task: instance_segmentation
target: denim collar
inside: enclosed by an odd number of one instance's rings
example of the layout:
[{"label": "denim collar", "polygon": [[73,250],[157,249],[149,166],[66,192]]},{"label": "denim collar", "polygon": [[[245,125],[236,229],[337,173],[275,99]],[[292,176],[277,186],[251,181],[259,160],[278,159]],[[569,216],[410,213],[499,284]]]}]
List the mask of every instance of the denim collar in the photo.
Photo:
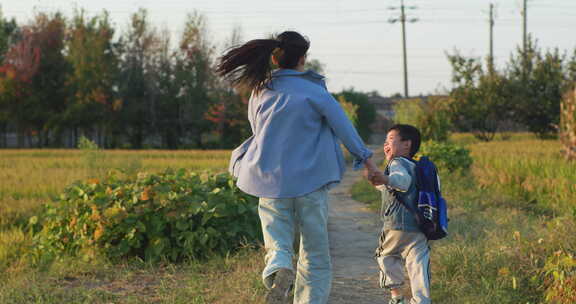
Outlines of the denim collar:
[{"label": "denim collar", "polygon": [[322,80],[325,78],[325,77],[311,70],[309,70],[302,72],[296,70],[290,69],[277,69],[272,72],[272,77],[293,76],[302,76],[306,77],[306,76],[317,79]]}]

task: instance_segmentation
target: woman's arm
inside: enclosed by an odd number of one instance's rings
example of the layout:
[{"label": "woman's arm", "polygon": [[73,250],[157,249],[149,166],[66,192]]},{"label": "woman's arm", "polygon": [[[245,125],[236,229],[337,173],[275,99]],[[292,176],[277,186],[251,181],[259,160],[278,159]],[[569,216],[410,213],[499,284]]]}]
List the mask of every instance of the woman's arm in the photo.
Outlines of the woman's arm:
[{"label": "woman's arm", "polygon": [[371,161],[367,162],[373,153],[365,146],[363,141],[339,104],[327,91],[325,94],[322,94],[320,100],[311,100],[312,104],[327,121],[328,124],[347,149],[355,158],[354,165],[354,169],[360,169],[362,165],[366,165],[366,169],[371,172],[377,169],[375,165]]}]

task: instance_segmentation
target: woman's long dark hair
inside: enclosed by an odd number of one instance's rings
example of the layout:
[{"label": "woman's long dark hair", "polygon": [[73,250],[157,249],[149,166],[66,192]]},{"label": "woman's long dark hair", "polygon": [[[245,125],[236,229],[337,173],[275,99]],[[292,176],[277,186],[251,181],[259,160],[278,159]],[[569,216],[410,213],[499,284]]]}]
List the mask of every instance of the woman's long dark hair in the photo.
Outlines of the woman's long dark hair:
[{"label": "woman's long dark hair", "polygon": [[291,69],[297,66],[301,57],[305,55],[309,48],[310,44],[308,40],[299,33],[292,31],[286,31],[271,39],[258,39],[252,40],[240,46],[234,47],[226,52],[220,59],[220,62],[217,67],[217,73],[221,76],[231,81],[234,86],[239,87],[244,87],[257,92],[261,91],[271,79],[271,57],[273,54],[280,68]]}]

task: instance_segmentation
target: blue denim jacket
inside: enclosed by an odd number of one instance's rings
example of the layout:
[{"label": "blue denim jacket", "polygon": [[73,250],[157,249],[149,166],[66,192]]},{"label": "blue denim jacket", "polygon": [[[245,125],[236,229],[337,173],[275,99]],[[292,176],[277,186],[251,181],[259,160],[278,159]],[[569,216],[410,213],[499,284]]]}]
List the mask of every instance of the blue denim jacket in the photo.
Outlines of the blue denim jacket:
[{"label": "blue denim jacket", "polygon": [[301,72],[294,70],[283,69],[273,72],[271,81],[266,88],[258,94],[252,94],[249,102],[248,117],[254,134],[233,152],[230,162],[229,170],[237,179],[237,185],[243,191],[254,196],[268,198],[285,198],[301,196],[312,192],[324,186],[339,182],[345,170],[345,162],[340,146],[340,140],[355,158],[354,165],[355,169],[359,169],[367,158],[371,157],[372,153],[365,145],[339,104],[326,89],[324,77],[311,71]]},{"label": "blue denim jacket", "polygon": [[[388,164],[386,173],[391,179],[390,185],[379,188],[382,193],[382,199],[381,216],[384,223],[384,230],[399,230],[413,232],[419,232],[420,230],[414,216],[393,194],[394,191],[402,198],[404,202],[412,204],[412,210],[417,210],[417,204],[416,200],[417,192],[415,180],[415,164],[404,158],[399,157],[394,159]],[[400,175],[408,174],[410,178],[409,186],[402,189],[395,189],[393,177],[395,174]]]}]

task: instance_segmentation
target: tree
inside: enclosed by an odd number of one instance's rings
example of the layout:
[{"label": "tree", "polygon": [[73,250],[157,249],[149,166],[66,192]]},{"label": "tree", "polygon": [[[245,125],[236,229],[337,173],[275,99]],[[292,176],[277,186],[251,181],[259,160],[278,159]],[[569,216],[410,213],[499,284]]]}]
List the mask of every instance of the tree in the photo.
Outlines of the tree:
[{"label": "tree", "polygon": [[[214,86],[212,96],[212,102],[205,116],[205,118],[213,124],[213,128],[218,138],[218,148],[232,148],[237,146],[252,134],[250,125],[247,119],[247,111],[250,92],[238,88],[234,88],[230,82],[224,79],[215,78]],[[239,27],[235,27],[224,45],[225,49],[240,45],[243,41],[242,34],[242,29]]]},{"label": "tree", "polygon": [[[0,65],[4,65],[4,60],[6,53],[11,46],[13,42],[15,34],[18,29],[15,19],[9,20],[5,19],[2,15],[0,10]],[[4,111],[0,105],[0,147],[7,147],[7,130],[8,124],[9,114],[5,108]],[[0,101],[4,97],[0,96]]]},{"label": "tree", "polygon": [[354,89],[348,89],[334,95],[336,99],[343,97],[346,101],[358,106],[357,113],[358,126],[357,127],[358,132],[364,141],[368,141],[372,132],[371,127],[376,118],[376,113],[375,106],[369,102],[369,95],[365,93],[355,91]]},{"label": "tree", "polygon": [[10,20],[5,19],[2,15],[1,9],[0,11],[0,63],[4,63],[4,58],[8,50],[13,42],[15,37],[18,30],[18,26],[14,18]]},{"label": "tree", "polygon": [[325,72],[325,64],[316,59],[310,59],[312,60],[307,60],[305,64],[305,70],[310,70],[314,71],[319,74],[322,74],[322,76]]},{"label": "tree", "polygon": [[453,69],[453,81],[455,86],[450,93],[450,116],[456,127],[463,131],[467,131],[471,132],[479,139],[485,141],[489,141],[493,139],[501,124],[510,119],[510,112],[508,99],[509,93],[509,87],[508,82],[505,76],[500,74],[496,70],[489,73],[485,73],[482,67],[482,63],[478,60],[470,58],[465,58],[456,53],[455,55],[447,55]]},{"label": "tree", "polygon": [[71,67],[71,72],[67,78],[68,97],[66,110],[63,116],[63,123],[74,131],[73,143],[74,147],[79,137],[79,132],[96,135],[97,143],[101,146],[106,133],[109,133],[112,114],[119,110],[120,102],[114,88],[117,77],[117,56],[112,40],[115,31],[110,24],[107,12],[91,18],[86,18],[83,11],[76,13],[69,30],[69,35],[66,47],[66,58]]},{"label": "tree", "polygon": [[395,123],[408,124],[415,126],[420,130],[423,140],[445,141],[448,139],[452,126],[450,118],[449,106],[451,100],[447,97],[431,96],[427,98],[416,98],[399,100],[394,106],[395,118]]},{"label": "tree", "polygon": [[35,35],[30,28],[27,27],[22,29],[19,41],[13,44],[5,55],[3,64],[0,68],[0,113],[4,113],[5,122],[14,124],[17,130],[19,147],[24,147],[24,134],[31,131],[31,126],[28,119],[28,114],[35,106],[32,94],[32,81],[38,71],[40,60],[40,49],[37,45]]},{"label": "tree", "polygon": [[176,97],[180,107],[180,111],[178,123],[181,130],[185,130],[186,137],[190,139],[195,147],[204,148],[203,134],[209,131],[210,123],[204,117],[210,106],[214,101],[214,97],[210,93],[214,87],[216,78],[212,66],[212,56],[214,48],[208,43],[204,18],[198,13],[188,15],[176,55],[175,81],[180,91]]},{"label": "tree", "polygon": [[121,75],[119,85],[119,90],[123,102],[120,128],[128,133],[130,143],[132,148],[141,149],[146,136],[158,130],[158,117],[156,113],[157,90],[156,75],[161,42],[156,31],[150,24],[147,11],[141,8],[137,13],[133,14],[131,18],[130,28],[123,38],[120,43],[122,47],[120,64]]},{"label": "tree", "polygon": [[50,145],[50,129],[60,130],[62,127],[60,114],[64,112],[66,107],[66,95],[65,86],[66,78],[69,72],[69,66],[63,54],[66,25],[64,19],[60,13],[50,15],[39,13],[30,27],[35,39],[34,43],[41,51],[38,71],[32,79],[31,88],[31,100],[34,104],[27,113],[27,121],[38,135],[37,147],[42,147]]},{"label": "tree", "polygon": [[155,87],[157,91],[154,95],[157,96],[156,107],[156,131],[161,137],[163,146],[169,149],[176,149],[181,146],[181,142],[184,132],[180,127],[179,121],[181,112],[179,103],[176,97],[179,91],[178,85],[175,82],[175,71],[176,67],[174,53],[170,48],[170,34],[166,29],[160,38],[158,52],[156,56],[155,65],[156,83]]},{"label": "tree", "polygon": [[565,86],[565,81],[568,74],[564,65],[565,56],[561,55],[558,49],[542,53],[534,41],[530,40],[525,54],[519,47],[516,56],[512,56],[508,69],[508,75],[512,88],[511,98],[515,119],[524,125],[531,131],[541,137],[551,136],[557,132],[560,114],[560,104]]}]

